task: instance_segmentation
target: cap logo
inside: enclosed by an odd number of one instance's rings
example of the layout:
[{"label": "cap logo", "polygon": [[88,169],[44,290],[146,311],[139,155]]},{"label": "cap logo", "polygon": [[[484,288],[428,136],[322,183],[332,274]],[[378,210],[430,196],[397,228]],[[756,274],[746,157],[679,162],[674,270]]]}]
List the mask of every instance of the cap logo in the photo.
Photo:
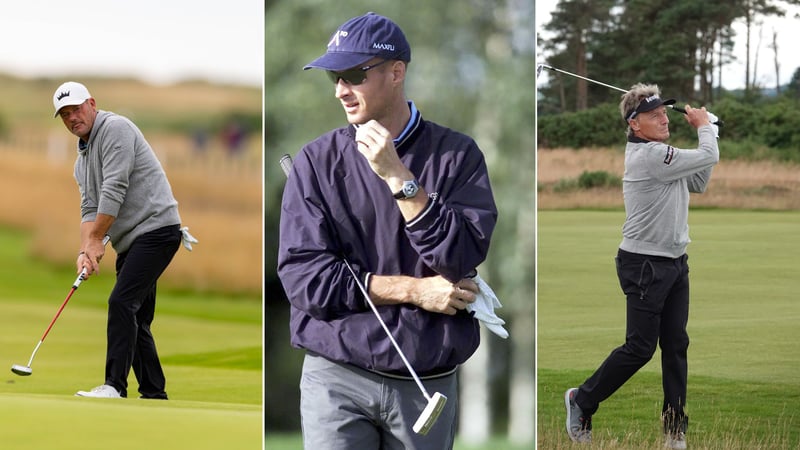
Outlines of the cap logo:
[{"label": "cap logo", "polygon": [[379,43],[375,42],[377,43],[373,43],[373,49],[383,50],[387,51],[391,51],[394,52],[396,47],[392,44],[386,43]]},{"label": "cap logo", "polygon": [[338,47],[340,44],[340,37],[344,38],[348,36],[348,31],[338,30],[337,31],[331,39],[327,45],[329,47],[334,44]]},{"label": "cap logo", "polygon": [[57,96],[57,100],[60,100],[70,95],[70,91],[65,91],[67,92],[62,92]]}]

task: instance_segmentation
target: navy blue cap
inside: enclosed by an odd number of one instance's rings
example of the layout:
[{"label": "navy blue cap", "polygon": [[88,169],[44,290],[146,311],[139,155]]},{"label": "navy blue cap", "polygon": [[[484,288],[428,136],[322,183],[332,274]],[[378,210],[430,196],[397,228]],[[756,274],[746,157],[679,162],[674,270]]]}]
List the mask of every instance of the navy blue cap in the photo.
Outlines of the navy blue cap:
[{"label": "navy blue cap", "polygon": [[643,99],[635,109],[629,110],[626,116],[626,121],[635,118],[637,114],[651,111],[663,105],[672,105],[677,101],[674,99],[663,100],[656,94]]},{"label": "navy blue cap", "polygon": [[341,26],[332,36],[327,45],[327,50],[325,54],[306,65],[303,70],[314,68],[333,71],[343,71],[363,64],[375,57],[391,60],[401,60],[409,63],[411,52],[409,44],[399,26],[389,19],[372,12],[350,19]]}]

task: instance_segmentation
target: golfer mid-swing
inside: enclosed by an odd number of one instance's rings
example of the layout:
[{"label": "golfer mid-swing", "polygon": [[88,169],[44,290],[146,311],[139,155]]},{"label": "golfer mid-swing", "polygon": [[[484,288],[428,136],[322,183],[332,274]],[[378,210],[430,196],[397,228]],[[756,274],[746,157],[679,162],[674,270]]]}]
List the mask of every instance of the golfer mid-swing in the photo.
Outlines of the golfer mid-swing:
[{"label": "golfer mid-swing", "polygon": [[675,100],[661,100],[657,85],[636,84],[621,98],[620,111],[628,127],[623,188],[626,216],[623,228],[623,238],[616,257],[616,266],[620,285],[627,299],[627,326],[625,343],[613,351],[595,372],[578,388],[568,389],[565,395],[567,433],[574,442],[591,442],[591,420],[600,403],[609,397],[650,360],[660,344],[664,397],[662,415],[667,448],[686,448],[685,436],[688,418],[685,412],[687,385],[687,352],[689,341],[686,329],[689,309],[689,272],[685,250],[689,242],[687,218],[690,192],[704,193],[711,175],[712,167],[718,162],[717,127],[709,122],[709,114],[704,108],[696,109],[686,105],[686,120],[698,133],[699,144],[697,149],[689,150],[675,148],[665,143],[669,136],[669,123],[665,105],[671,105]]}]

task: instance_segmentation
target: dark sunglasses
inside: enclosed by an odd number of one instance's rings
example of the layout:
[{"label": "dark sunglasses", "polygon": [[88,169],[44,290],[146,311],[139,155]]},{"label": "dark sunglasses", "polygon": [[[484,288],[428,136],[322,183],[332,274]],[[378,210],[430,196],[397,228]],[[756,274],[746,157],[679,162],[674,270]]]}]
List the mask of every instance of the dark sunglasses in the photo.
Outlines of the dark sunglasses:
[{"label": "dark sunglasses", "polygon": [[328,76],[334,84],[337,84],[339,79],[350,85],[360,85],[366,80],[367,76],[366,72],[371,69],[379,66],[389,61],[389,59],[386,59],[375,64],[347,70],[343,71],[328,71],[326,72]]}]

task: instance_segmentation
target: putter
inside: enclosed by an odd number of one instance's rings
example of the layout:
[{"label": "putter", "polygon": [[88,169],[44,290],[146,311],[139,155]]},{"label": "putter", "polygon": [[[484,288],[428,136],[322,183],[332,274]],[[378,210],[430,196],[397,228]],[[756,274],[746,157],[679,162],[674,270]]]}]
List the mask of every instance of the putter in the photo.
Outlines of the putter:
[{"label": "putter", "polygon": [[63,302],[39,341],[35,347],[29,361],[25,366],[16,364],[12,365],[11,370],[14,373],[21,376],[28,376],[32,374],[32,370],[31,366],[34,358],[37,352],[51,329],[75,291],[80,285],[85,278],[86,270],[84,268],[73,284],[69,293]]},{"label": "putter", "polygon": [[[86,269],[84,268],[79,275],[73,284],[69,293],[63,302],[39,341],[35,347],[29,360],[28,364],[24,366],[16,364],[12,365],[11,370],[14,373],[20,376],[28,376],[32,374],[32,363],[35,356],[43,342],[73,294],[85,279]],[[110,238],[107,234],[103,240],[103,245],[106,245]]]},{"label": "putter", "polygon": [[[571,76],[599,85],[625,93],[627,93],[627,90],[620,88],[595,80],[570,72],[560,69],[544,64],[538,64],[536,72],[538,77],[540,75],[543,68],[559,73],[565,74]],[[669,108],[684,114],[686,114],[685,109],[674,105],[665,105]],[[722,120],[718,120],[712,123],[722,128],[724,124]]]},{"label": "putter", "polygon": [[414,424],[412,428],[415,433],[423,435],[427,434],[433,426],[441,413],[447,400],[447,397],[436,391],[432,397],[427,391],[418,376],[381,317],[364,286],[354,272],[347,259],[343,257],[343,261],[353,277],[363,296],[381,325],[425,398],[428,402],[423,411]]},{"label": "putter", "polygon": [[[402,350],[392,335],[371,299],[365,287],[355,273],[347,259],[343,257],[343,260],[364,298],[388,337],[401,358],[404,364],[416,383],[428,403],[412,427],[413,432],[422,435],[426,435],[433,426],[441,413],[447,401],[447,397],[436,391],[432,397],[425,388],[416,372],[413,368]],[[291,157],[285,154],[280,160],[280,164],[287,178],[291,172],[292,164]]]}]

